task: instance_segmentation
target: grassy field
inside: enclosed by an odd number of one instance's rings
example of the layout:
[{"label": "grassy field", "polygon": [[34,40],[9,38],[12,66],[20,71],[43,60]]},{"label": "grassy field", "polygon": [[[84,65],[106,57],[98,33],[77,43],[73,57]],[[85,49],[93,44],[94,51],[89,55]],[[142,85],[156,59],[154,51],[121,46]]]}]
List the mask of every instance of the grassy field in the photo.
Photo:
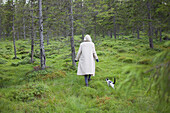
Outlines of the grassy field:
[{"label": "grassy field", "polygon": [[[149,48],[148,40],[144,37],[139,40],[126,36],[122,36],[123,39],[114,40],[107,37],[104,39],[99,37],[95,44],[97,53],[99,58],[99,63],[96,62],[96,74],[89,83],[89,87],[85,86],[84,76],[76,76],[77,69],[72,66],[70,54],[71,54],[70,40],[66,39],[62,39],[59,41],[50,41],[51,44],[47,46],[45,42],[45,48],[47,60],[46,59],[47,69],[45,70],[39,70],[40,61],[39,56],[39,44],[35,45],[35,62],[30,65],[30,50],[31,46],[29,41],[17,41],[16,43],[18,59],[14,59],[12,41],[1,41],[0,44],[0,106],[0,112],[5,113],[29,113],[33,112],[38,113],[51,113],[55,112],[62,113],[85,113],[83,112],[92,113],[154,113],[159,112],[166,113],[170,112],[169,102],[161,104],[158,98],[158,96],[154,89],[150,92],[146,94],[150,80],[151,73],[143,73],[141,80],[140,78],[138,69],[145,71],[149,70],[153,65],[153,60],[157,54],[170,48],[170,43],[166,41],[160,42],[154,40],[154,49]],[[116,78],[115,90],[107,86],[105,79],[108,78],[113,80],[115,76]],[[80,36],[75,36],[75,43],[76,51],[77,53],[81,41]],[[128,81],[129,73],[132,69],[134,71],[131,74],[135,79]]]}]

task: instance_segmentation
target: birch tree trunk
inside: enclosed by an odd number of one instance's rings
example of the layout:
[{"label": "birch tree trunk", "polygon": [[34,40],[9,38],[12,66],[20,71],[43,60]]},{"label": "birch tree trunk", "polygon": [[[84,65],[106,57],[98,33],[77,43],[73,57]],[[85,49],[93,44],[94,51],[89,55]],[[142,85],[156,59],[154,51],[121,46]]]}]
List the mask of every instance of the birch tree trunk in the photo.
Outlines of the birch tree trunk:
[{"label": "birch tree trunk", "polygon": [[[2,28],[1,23],[1,16],[0,18],[0,42],[2,39],[2,29],[1,26]],[[0,3],[0,9],[1,7],[1,1]]]},{"label": "birch tree trunk", "polygon": [[13,27],[12,25],[13,33],[13,40],[14,52],[14,56],[15,54],[14,59],[17,59],[16,51],[15,38],[15,27],[14,23],[15,19],[15,6],[13,1],[12,0],[13,12]]},{"label": "birch tree trunk", "polygon": [[74,39],[74,34],[73,21],[73,13],[72,4],[72,0],[70,0],[70,6],[71,10],[70,8],[71,18],[70,16],[71,22],[71,39],[70,40],[71,44],[71,48],[72,54],[71,52],[72,60],[72,65],[75,66],[76,66],[75,59],[75,52]]},{"label": "birch tree trunk", "polygon": [[116,24],[115,13],[114,14],[113,18],[114,30],[114,37],[116,40]]},{"label": "birch tree trunk", "polygon": [[149,1],[147,2],[148,14],[148,21],[149,19],[148,26],[148,32],[149,42],[150,48],[153,48],[153,44],[152,33],[152,24],[151,19],[152,21],[151,14],[151,6]]},{"label": "birch tree trunk", "polygon": [[45,69],[46,65],[46,59],[44,47],[43,34],[43,23],[42,10],[42,0],[39,0],[39,24],[40,28],[39,26],[40,41],[40,53],[41,57],[40,55],[41,61],[41,69]]},{"label": "birch tree trunk", "polygon": [[24,17],[25,13],[25,2],[23,5],[23,36],[25,41],[26,39],[26,34],[25,27],[26,29],[25,24],[25,15]]},{"label": "birch tree trunk", "polygon": [[31,1],[31,16],[32,20],[31,33],[31,63],[35,62],[34,61],[33,59],[34,53],[34,24],[33,11],[33,1]]},{"label": "birch tree trunk", "polygon": [[[82,43],[84,39],[85,30],[84,25],[84,15],[81,16],[82,20],[81,18],[82,22]],[[83,15],[83,0],[81,3],[81,12]]]},{"label": "birch tree trunk", "polygon": [[0,18],[0,42],[2,39],[2,35],[1,22],[1,16]]}]

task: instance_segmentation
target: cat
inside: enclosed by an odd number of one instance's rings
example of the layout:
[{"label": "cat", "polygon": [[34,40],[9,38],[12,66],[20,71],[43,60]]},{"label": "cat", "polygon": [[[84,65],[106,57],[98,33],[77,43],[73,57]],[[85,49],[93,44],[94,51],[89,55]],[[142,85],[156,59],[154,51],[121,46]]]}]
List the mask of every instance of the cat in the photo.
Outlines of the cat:
[{"label": "cat", "polygon": [[116,78],[114,76],[114,82],[113,82],[107,78],[106,77],[106,81],[109,87],[110,85],[114,90],[114,86],[116,82]]}]

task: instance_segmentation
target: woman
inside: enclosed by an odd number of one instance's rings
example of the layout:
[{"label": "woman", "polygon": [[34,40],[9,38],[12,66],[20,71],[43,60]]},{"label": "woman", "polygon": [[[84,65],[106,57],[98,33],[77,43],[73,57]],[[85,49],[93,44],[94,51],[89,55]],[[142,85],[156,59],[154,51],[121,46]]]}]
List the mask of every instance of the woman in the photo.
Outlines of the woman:
[{"label": "woman", "polygon": [[[97,53],[96,55],[95,47],[94,43],[93,43],[91,38],[90,35],[86,35],[84,38],[84,42],[81,43],[80,46],[79,50],[76,57],[75,62],[77,62],[79,60],[77,75],[84,75],[85,77],[85,83],[87,87],[88,85],[88,81],[92,80],[90,79],[91,75],[94,76],[95,74],[95,59],[98,63],[99,60],[98,59]],[[89,78],[88,76],[89,74]]]}]

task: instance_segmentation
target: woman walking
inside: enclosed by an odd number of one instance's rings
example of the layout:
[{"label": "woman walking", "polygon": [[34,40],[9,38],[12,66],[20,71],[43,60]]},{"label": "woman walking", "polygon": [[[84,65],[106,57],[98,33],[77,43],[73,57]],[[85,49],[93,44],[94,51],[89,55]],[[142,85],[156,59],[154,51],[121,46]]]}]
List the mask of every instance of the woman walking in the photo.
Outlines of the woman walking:
[{"label": "woman walking", "polygon": [[84,75],[85,77],[85,85],[88,86],[88,81],[90,81],[91,76],[95,76],[95,59],[98,63],[99,62],[98,57],[95,50],[95,46],[94,43],[93,43],[91,38],[90,35],[86,35],[84,38],[84,42],[81,43],[79,49],[79,50],[76,57],[75,62],[77,62],[79,60],[77,75]]}]

